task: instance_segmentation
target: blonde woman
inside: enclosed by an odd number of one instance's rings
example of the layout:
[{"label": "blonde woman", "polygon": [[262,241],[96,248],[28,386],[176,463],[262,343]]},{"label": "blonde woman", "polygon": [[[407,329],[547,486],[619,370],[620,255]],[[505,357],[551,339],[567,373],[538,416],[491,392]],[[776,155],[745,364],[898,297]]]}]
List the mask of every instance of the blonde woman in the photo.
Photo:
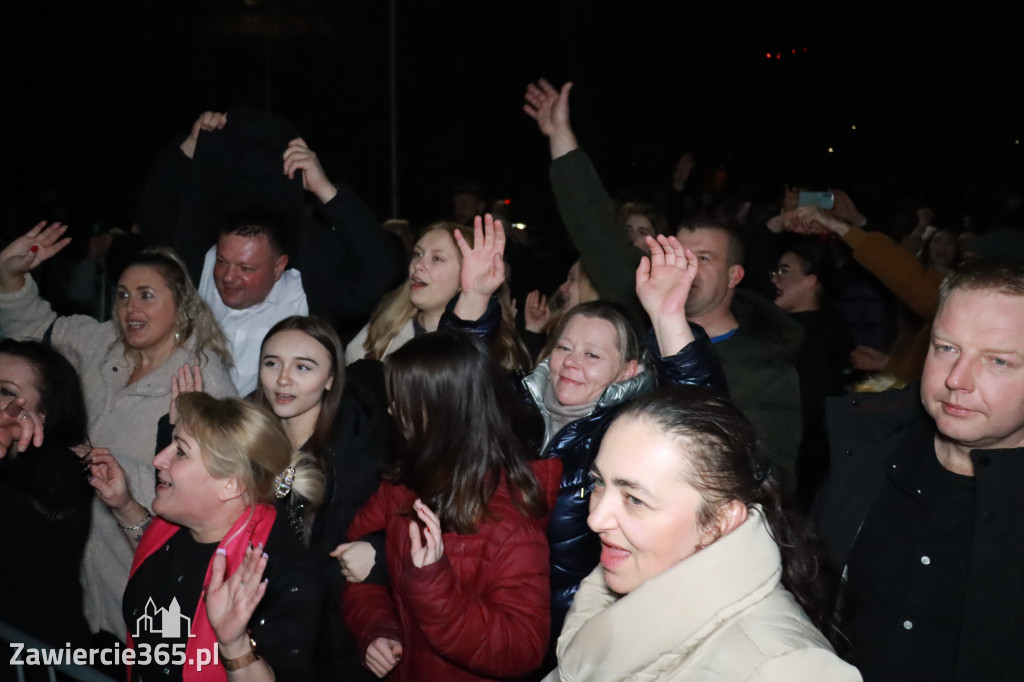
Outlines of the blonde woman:
[{"label": "blonde woman", "polygon": [[[135,648],[138,663],[130,668],[130,681],[166,676],[170,679],[303,680],[314,679],[315,649],[323,598],[322,577],[290,527],[286,514],[279,514],[274,503],[289,494],[299,494],[316,505],[323,494],[324,478],[310,456],[294,450],[272,414],[237,398],[217,399],[205,393],[189,392],[177,397],[178,418],[172,443],[150,460],[157,471],[152,513],[129,494],[122,471],[106,450],[92,450],[90,481],[125,530],[126,540],[137,548],[123,602],[129,645]],[[177,636],[146,626],[146,616],[176,603],[188,623]],[[143,653],[163,646],[170,654],[169,662]]]},{"label": "blonde woman", "polygon": [[[383,359],[413,338],[436,330],[447,305],[459,292],[462,255],[457,242],[461,240],[469,246],[473,245],[473,229],[454,223],[440,222],[427,226],[414,247],[407,281],[384,298],[373,314],[370,321],[349,344],[345,353],[347,365],[364,358]],[[502,319],[496,336],[490,346],[498,362],[507,369],[527,370],[533,367],[528,354],[517,335],[507,284],[503,284],[498,294],[502,309]],[[474,229],[480,230],[482,223],[505,239],[501,224],[488,214],[483,221],[477,216]]]},{"label": "blonde woman", "polygon": [[[235,394],[228,370],[232,362],[225,337],[193,285],[181,260],[170,249],[147,249],[132,259],[119,278],[115,294],[114,319],[101,323],[88,316],[58,317],[40,294],[29,272],[64,248],[71,240],[63,237],[66,225],[40,223],[0,251],[0,331],[7,337],[47,340],[67,357],[81,377],[89,419],[89,441],[107,446],[125,471],[130,491],[147,506],[153,498],[151,456],[156,445],[158,420],[168,411],[172,377],[183,364],[198,364],[202,369],[206,390],[217,397]],[[111,514],[101,504],[95,507],[83,564],[84,609],[92,632],[103,630],[119,636],[125,631],[119,606],[133,556]]]}]

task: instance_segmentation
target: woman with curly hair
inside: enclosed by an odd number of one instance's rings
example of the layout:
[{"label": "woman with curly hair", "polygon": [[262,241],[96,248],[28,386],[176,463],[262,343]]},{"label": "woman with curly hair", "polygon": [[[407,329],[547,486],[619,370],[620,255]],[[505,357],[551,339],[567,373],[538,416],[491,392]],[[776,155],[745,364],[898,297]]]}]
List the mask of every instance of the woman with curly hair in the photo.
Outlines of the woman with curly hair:
[{"label": "woman with curly hair", "polygon": [[[225,337],[193,285],[181,260],[170,249],[147,249],[131,260],[119,277],[115,295],[113,320],[101,323],[88,316],[58,317],[40,294],[29,272],[64,248],[71,240],[63,237],[66,225],[39,223],[0,252],[0,330],[9,337],[40,339],[62,351],[80,375],[89,416],[88,433],[90,441],[108,447],[125,471],[130,490],[147,506],[153,497],[151,456],[157,443],[158,420],[168,411],[172,378],[183,364],[201,365],[207,391],[218,397],[235,394],[228,370],[232,363]],[[82,571],[86,615],[93,632],[124,633],[119,605],[133,555],[111,513],[100,504],[95,508]]]}]

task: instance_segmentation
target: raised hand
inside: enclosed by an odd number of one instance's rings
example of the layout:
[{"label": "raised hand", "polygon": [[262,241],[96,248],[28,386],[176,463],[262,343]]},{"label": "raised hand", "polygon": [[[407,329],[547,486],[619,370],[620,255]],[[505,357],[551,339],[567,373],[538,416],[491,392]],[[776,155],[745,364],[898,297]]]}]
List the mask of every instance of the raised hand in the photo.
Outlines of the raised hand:
[{"label": "raised hand", "polygon": [[551,317],[551,311],[546,297],[541,295],[539,291],[535,290],[528,293],[525,303],[524,314],[525,328],[529,331],[542,334]]},{"label": "raised hand", "polygon": [[247,639],[247,629],[250,618],[266,592],[267,582],[263,579],[268,557],[261,546],[248,548],[240,565],[231,576],[226,578],[227,564],[224,549],[218,549],[211,566],[209,587],[206,592],[206,607],[208,619],[222,648],[222,656],[229,658],[235,658],[245,654],[250,648]]},{"label": "raised hand", "polygon": [[293,179],[296,171],[301,170],[304,189],[313,193],[325,204],[336,196],[337,189],[326,176],[316,154],[308,146],[302,138],[297,138],[290,141],[288,146],[283,155],[283,172],[289,179]]},{"label": "raised hand", "polygon": [[169,408],[169,421],[172,426],[178,422],[178,414],[176,405],[178,396],[183,393],[203,391],[203,379],[200,365],[190,365],[186,363],[179,368],[171,381],[171,398]]},{"label": "raised hand", "polygon": [[17,398],[10,401],[0,409],[0,459],[3,459],[12,448],[18,453],[24,452],[30,444],[40,448],[43,442],[43,422],[41,416],[37,413],[28,411],[23,408],[27,401],[23,398]]},{"label": "raised hand", "polygon": [[337,559],[341,568],[341,572],[348,582],[358,583],[364,581],[371,571],[376,562],[376,551],[370,543],[362,541],[339,544],[329,555]]},{"label": "raised hand", "polygon": [[455,240],[462,254],[462,261],[460,283],[462,293],[476,296],[488,299],[501,285],[505,280],[505,274],[503,256],[506,240],[504,231],[500,220],[494,220],[490,214],[486,214],[483,220],[478,215],[474,220],[474,242],[471,248],[459,230],[454,232]]},{"label": "raised hand", "polygon": [[62,237],[68,227],[56,221],[48,225],[42,220],[26,233],[8,244],[0,253],[0,291],[11,293],[21,289],[25,282],[24,275],[60,251],[70,243],[71,237]]},{"label": "raised hand", "polygon": [[413,507],[425,527],[423,533],[425,540],[420,539],[421,533],[417,521],[410,521],[410,527],[411,557],[414,565],[419,568],[428,566],[440,560],[444,553],[443,541],[439,518],[418,498],[414,503]]},{"label": "raised hand", "polygon": [[227,118],[226,114],[221,112],[205,111],[198,118],[193,125],[190,134],[180,146],[183,153],[189,158],[193,158],[200,130],[210,132],[221,129],[227,124]]},{"label": "raised hand", "polygon": [[572,87],[572,82],[566,82],[559,92],[546,79],[541,79],[535,84],[528,84],[525,95],[524,112],[536,121],[540,130],[550,141],[552,158],[556,158],[577,148],[578,144],[571,128],[569,109],[569,92]]},{"label": "raised hand", "polygon": [[383,678],[401,661],[403,648],[401,642],[385,637],[377,637],[367,648],[364,662],[366,667],[379,678]]},{"label": "raised hand", "polygon": [[677,353],[694,339],[685,316],[685,306],[690,290],[699,268],[699,261],[694,253],[683,248],[675,236],[658,235],[656,239],[649,236],[645,240],[652,255],[642,257],[636,273],[636,293],[651,320],[663,356],[667,357]]}]

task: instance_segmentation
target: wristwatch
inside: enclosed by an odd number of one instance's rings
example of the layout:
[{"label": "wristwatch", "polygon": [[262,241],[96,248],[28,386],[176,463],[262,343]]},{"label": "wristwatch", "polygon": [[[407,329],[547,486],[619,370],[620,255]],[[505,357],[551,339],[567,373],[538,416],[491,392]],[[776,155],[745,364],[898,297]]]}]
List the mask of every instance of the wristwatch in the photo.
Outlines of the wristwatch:
[{"label": "wristwatch", "polygon": [[221,657],[220,662],[226,671],[233,672],[245,667],[262,658],[262,656],[254,639],[251,630],[247,629],[246,633],[251,647],[250,651],[239,657],[232,659]]}]

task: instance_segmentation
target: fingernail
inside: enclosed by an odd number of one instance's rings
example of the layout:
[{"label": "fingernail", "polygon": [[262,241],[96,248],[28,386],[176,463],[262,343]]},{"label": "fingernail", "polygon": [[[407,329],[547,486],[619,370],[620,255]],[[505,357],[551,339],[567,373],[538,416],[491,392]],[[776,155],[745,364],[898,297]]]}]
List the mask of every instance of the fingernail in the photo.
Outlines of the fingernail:
[{"label": "fingernail", "polygon": [[217,548],[215,553],[218,554],[226,556],[226,549],[224,548],[219,548],[221,547]]},{"label": "fingernail", "polygon": [[262,558],[264,559],[268,559],[268,554],[265,552],[262,553]]}]

